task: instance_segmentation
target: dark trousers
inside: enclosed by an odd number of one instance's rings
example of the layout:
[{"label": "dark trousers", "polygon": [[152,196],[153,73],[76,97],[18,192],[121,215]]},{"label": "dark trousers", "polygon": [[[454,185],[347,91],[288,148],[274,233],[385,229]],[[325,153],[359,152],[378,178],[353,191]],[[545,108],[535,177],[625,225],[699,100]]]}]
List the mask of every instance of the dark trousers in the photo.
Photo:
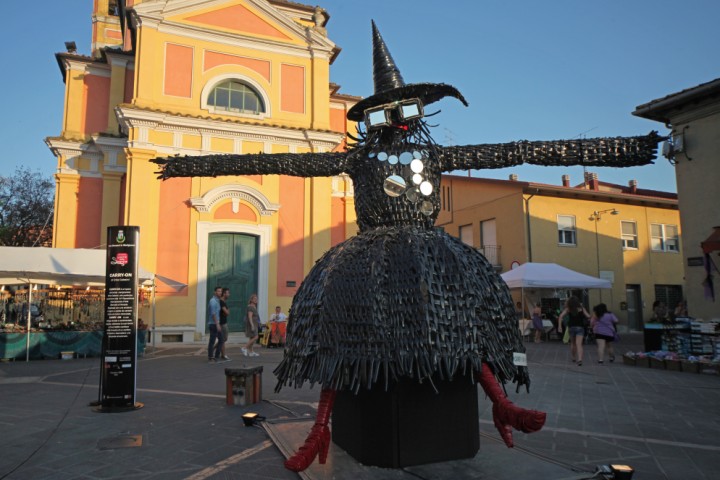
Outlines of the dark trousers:
[{"label": "dark trousers", "polygon": [[[210,359],[214,357],[215,359],[219,359],[221,355],[221,351],[224,341],[224,339],[220,328],[214,324],[209,324],[209,330],[210,336],[208,346],[208,358]],[[214,349],[214,355],[212,354]]]}]

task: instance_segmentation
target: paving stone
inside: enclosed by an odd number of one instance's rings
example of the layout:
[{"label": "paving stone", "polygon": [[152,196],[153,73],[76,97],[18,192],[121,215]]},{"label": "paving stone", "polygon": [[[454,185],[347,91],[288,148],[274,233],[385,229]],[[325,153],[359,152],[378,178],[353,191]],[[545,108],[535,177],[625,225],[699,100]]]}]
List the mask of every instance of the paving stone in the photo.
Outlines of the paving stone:
[{"label": "paving stone", "polygon": [[[206,365],[200,346],[157,349],[138,361],[138,399],[146,405],[140,410],[118,414],[97,414],[86,404],[96,398],[100,364],[97,359],[53,360],[0,364],[2,406],[0,421],[5,447],[0,458],[0,478],[25,461],[8,479],[45,478],[102,479],[106,478],[163,479],[184,478],[220,464],[222,469],[209,478],[289,479],[298,477],[282,467],[283,455],[274,445],[246,457],[237,456],[268,439],[263,429],[243,427],[240,416],[251,409],[270,419],[314,415],[320,389],[284,389],[276,394],[272,370],[282,357],[282,351],[266,350],[252,364],[263,364],[263,402],[249,407],[225,406],[225,380],[223,368]],[[504,448],[492,423],[491,404],[481,390],[479,397],[481,451],[475,459],[412,468],[414,473],[365,467],[355,471],[351,463],[325,466],[305,478],[370,479],[457,478],[538,479],[538,468],[559,469],[558,479],[588,478],[587,474],[571,471],[572,464],[590,473],[598,463],[627,463],[636,469],[634,480],[714,478],[720,446],[720,377],[627,366],[619,362],[596,366],[596,348],[587,345],[582,368],[569,363],[569,347],[554,341],[527,345],[532,383],[529,394],[507,385],[508,397],[523,407],[540,409],[548,413],[545,429],[532,435],[515,433],[516,449]],[[142,447],[100,451],[98,440],[120,434],[144,435]],[[642,350],[642,335],[624,334],[622,347],[634,351]],[[237,367],[243,363],[238,346],[230,346],[228,353]]]}]

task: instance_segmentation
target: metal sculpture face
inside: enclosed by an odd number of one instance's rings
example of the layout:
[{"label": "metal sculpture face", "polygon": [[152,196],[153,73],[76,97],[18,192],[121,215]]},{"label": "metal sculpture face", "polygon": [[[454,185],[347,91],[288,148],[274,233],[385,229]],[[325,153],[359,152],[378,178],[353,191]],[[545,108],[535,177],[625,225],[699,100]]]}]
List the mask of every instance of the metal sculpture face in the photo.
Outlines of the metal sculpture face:
[{"label": "metal sculpture face", "polygon": [[367,130],[394,125],[406,124],[410,121],[419,119],[424,116],[422,102],[418,99],[409,99],[411,100],[398,101],[375,107],[365,110],[365,116],[364,120]]}]

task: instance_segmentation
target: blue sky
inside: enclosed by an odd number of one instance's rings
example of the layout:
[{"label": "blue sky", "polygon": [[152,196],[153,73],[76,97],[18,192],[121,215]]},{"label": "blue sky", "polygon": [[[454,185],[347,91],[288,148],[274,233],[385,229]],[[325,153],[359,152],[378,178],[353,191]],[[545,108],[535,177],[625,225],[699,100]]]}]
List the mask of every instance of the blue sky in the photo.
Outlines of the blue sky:
[{"label": "blue sky", "polygon": [[[536,140],[644,134],[654,129],[667,133],[664,125],[630,115],[637,105],[719,78],[720,2],[713,0],[688,0],[682,3],[666,0],[514,0],[461,0],[441,2],[434,0],[317,0],[330,14],[329,35],[343,50],[331,69],[331,81],[341,84],[343,93],[364,96],[373,94],[370,19],[374,18],[407,83],[442,82],[456,86],[470,102],[469,109],[450,98],[435,104],[427,110],[441,109],[433,135],[439,144],[499,143],[522,139]],[[16,165],[25,165],[49,175],[55,171],[55,159],[42,139],[60,134],[63,105],[63,82],[54,54],[64,50],[64,41],[75,40],[82,55],[90,53],[92,0],[43,1],[39,2],[9,2],[4,6],[5,26],[2,32],[7,73],[0,77],[0,85],[6,96],[0,120],[5,152],[0,169],[3,175],[13,171]],[[622,169],[593,169],[602,181],[624,184],[636,178],[640,187],[676,192],[674,170],[662,156],[655,165]],[[560,184],[562,174],[570,174],[573,184],[582,181],[582,167],[565,168],[524,166],[508,169],[473,172],[478,177],[505,178],[516,172],[520,180]]]}]

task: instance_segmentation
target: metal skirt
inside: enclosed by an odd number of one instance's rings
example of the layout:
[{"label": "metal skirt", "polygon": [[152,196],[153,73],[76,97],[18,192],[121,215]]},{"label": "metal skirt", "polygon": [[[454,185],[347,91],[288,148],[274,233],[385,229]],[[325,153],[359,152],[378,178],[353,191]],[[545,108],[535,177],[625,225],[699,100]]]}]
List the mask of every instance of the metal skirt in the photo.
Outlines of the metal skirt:
[{"label": "metal skirt", "polygon": [[529,385],[528,369],[513,365],[513,352],[524,353],[513,303],[505,283],[481,253],[439,230],[430,230],[414,227],[390,227],[366,231],[330,249],[313,267],[295,295],[290,312],[284,358],[275,371],[278,381],[276,391],[285,385],[300,387],[306,382],[321,384],[323,388],[358,390],[391,383],[401,378],[413,378],[419,381],[431,381],[431,377],[449,379],[468,370],[479,371],[483,362],[489,362],[500,382],[513,381],[520,385]]}]

